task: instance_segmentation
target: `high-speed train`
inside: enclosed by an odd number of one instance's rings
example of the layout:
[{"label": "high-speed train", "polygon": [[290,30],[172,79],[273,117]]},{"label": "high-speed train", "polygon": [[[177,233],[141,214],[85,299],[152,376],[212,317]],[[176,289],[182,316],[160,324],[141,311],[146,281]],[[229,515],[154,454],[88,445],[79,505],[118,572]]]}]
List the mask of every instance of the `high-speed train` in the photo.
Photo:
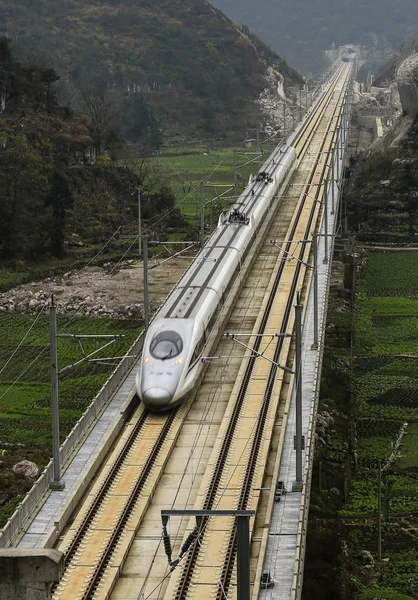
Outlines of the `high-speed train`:
[{"label": "high-speed train", "polygon": [[137,394],[149,410],[158,412],[167,410],[179,404],[196,383],[203,364],[202,358],[207,340],[236,277],[276,195],[290,176],[297,162],[295,149],[289,145],[277,150],[263,166],[261,172],[264,176],[248,186],[240,196],[230,211],[221,215],[216,229],[200,253],[174,289],[151,323],[144,340],[143,352],[136,377]]}]

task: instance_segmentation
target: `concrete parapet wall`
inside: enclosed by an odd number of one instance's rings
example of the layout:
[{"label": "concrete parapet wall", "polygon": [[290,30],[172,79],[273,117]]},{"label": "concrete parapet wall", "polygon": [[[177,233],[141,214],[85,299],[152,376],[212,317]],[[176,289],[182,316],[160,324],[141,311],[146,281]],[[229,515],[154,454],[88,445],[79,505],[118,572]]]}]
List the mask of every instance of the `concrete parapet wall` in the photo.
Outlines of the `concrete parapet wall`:
[{"label": "concrete parapet wall", "polygon": [[361,126],[373,130],[373,134],[375,139],[383,136],[383,129],[382,122],[381,118],[377,116],[366,116],[362,115],[358,117],[358,121]]},{"label": "concrete parapet wall", "polygon": [[63,573],[64,557],[63,553],[56,550],[1,549],[0,554],[0,600],[46,600],[51,598],[51,585],[59,580]]},{"label": "concrete parapet wall", "polygon": [[398,84],[399,93],[402,106],[404,112],[408,114],[414,119],[418,114],[418,87],[414,86],[410,87]]},{"label": "concrete parapet wall", "polygon": [[78,505],[95,475],[98,471],[105,457],[109,451],[120,432],[127,419],[127,414],[132,411],[132,407],[137,402],[136,397],[132,395],[128,399],[123,409],[115,423],[109,436],[93,462],[89,467],[87,472],[85,473],[82,481],[66,503],[60,515],[48,533],[43,543],[44,548],[50,548],[54,546],[68,521],[71,515]]}]

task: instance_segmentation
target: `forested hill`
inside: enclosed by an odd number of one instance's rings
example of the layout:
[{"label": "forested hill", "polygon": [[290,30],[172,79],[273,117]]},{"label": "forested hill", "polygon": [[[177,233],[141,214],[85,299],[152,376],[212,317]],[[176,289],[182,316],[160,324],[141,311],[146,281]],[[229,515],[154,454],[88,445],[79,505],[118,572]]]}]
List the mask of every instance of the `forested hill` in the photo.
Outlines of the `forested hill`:
[{"label": "forested hill", "polygon": [[[74,116],[70,108],[60,106],[56,93],[57,74],[52,70],[36,64],[30,60],[16,59],[6,38],[0,38],[0,270],[14,268],[16,261],[54,256],[60,258],[65,255],[70,245],[78,248],[80,237],[92,245],[108,238],[118,227],[132,224],[136,208],[134,193],[139,183],[146,184],[126,167],[111,165],[107,155],[97,155],[95,137],[90,128]],[[166,209],[161,203],[173,200],[161,184],[155,190],[144,184],[144,201],[154,206],[156,211]]]},{"label": "forested hill", "polygon": [[247,25],[276,51],[283,55],[290,63],[304,73],[319,67],[321,63],[321,53],[332,44],[358,43],[370,46],[388,43],[395,48],[416,31],[418,20],[418,1],[411,0],[260,0],[256,3],[252,0],[212,0],[214,4],[232,18]]},{"label": "forested hill", "polygon": [[255,101],[265,85],[265,75],[268,65],[274,65],[289,81],[299,77],[285,62],[246,30],[242,29],[204,0],[24,0],[16,2],[0,0],[0,32],[11,38],[15,51],[34,52],[37,58],[56,69],[61,78],[60,84],[63,97],[73,105],[84,101],[79,95],[101,94],[109,106],[107,122],[111,122],[118,134],[133,142],[152,128],[154,138],[151,144],[158,146],[161,135],[200,135],[224,137],[238,131],[242,137],[246,125],[258,125],[259,108]]}]

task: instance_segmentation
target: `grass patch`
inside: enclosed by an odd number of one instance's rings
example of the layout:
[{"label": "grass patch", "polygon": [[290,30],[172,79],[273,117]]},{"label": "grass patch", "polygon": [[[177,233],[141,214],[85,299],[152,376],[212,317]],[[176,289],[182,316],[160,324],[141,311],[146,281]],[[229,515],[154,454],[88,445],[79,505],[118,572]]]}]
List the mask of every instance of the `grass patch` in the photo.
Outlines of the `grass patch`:
[{"label": "grass patch", "polygon": [[408,298],[418,298],[418,252],[371,252],[368,257],[367,264],[364,275],[364,288],[368,296],[372,297],[397,296]]},{"label": "grass patch", "polygon": [[413,600],[414,596],[402,594],[392,589],[387,589],[372,587],[374,588],[363,588],[360,594],[359,600]]},{"label": "grass patch", "polygon": [[[214,212],[218,213],[230,206],[233,201],[234,157],[234,148],[216,149],[209,149],[198,145],[198,147],[173,147],[164,151],[164,155],[150,159],[150,163],[162,169],[164,176],[171,186],[175,194],[177,203],[183,213],[192,218],[199,215],[200,189],[200,181],[205,181],[204,194],[205,202],[209,202],[224,192],[227,198],[215,200]],[[255,148],[238,149],[236,156],[238,192],[239,194],[248,183],[250,175],[258,172],[260,167],[275,147],[273,143],[269,142],[262,145],[263,153],[259,160],[246,164],[255,157]],[[209,204],[206,210],[209,223],[211,209]]]},{"label": "grass patch", "polygon": [[403,445],[401,453],[396,462],[396,467],[400,469],[412,469],[418,468],[418,423],[414,423],[409,425],[407,432],[403,439]]},{"label": "grass patch", "polygon": [[[52,455],[49,338],[49,318],[47,313],[40,316],[34,325],[36,315],[0,312],[0,451],[7,453],[7,457],[1,455],[0,482],[0,527],[7,521],[19,501],[15,499],[28,491],[28,483],[15,476],[11,469],[14,464],[25,459],[34,461],[42,471]],[[109,376],[118,361],[110,361],[105,364],[84,362],[59,377],[60,436],[62,443]],[[114,334],[123,336],[95,357],[124,356],[142,329],[142,322],[136,319],[117,319],[82,317],[58,317],[58,332],[89,335],[96,334]],[[51,275],[54,266],[61,271],[67,270],[74,258],[70,257],[64,261],[58,261],[16,266],[17,271],[0,271],[0,290],[47,275]],[[77,341],[66,339],[58,339],[58,365],[60,369],[82,358],[82,352]],[[87,339],[83,343],[85,355],[96,350],[108,341]],[[107,261],[121,252],[122,246],[117,242],[112,250],[101,259]],[[90,250],[84,247],[80,263],[85,263]],[[27,333],[24,343],[19,345]]]},{"label": "grass patch", "polygon": [[[18,480],[10,470],[14,463],[24,459],[34,460],[42,470],[51,455],[51,420],[49,330],[48,315],[40,316],[33,327],[35,316],[0,312],[0,449],[6,450],[7,464],[0,471],[0,490],[8,492],[0,496],[0,504],[3,508],[0,518],[7,518],[13,512],[15,505],[11,500],[15,495],[26,491],[24,482]],[[114,369],[114,360],[109,364],[89,363],[85,362],[61,375],[59,379],[60,435],[62,442]],[[58,330],[83,335],[116,334],[125,336],[99,353],[97,357],[123,356],[140,332],[142,324],[137,320],[122,320],[103,318],[76,317],[71,320],[67,317],[58,319]],[[60,338],[58,342],[58,368],[74,363],[83,356],[78,341]],[[103,339],[88,339],[82,342],[86,354],[104,345]],[[20,344],[27,332],[25,341]],[[7,364],[12,355],[12,360]]]},{"label": "grass patch", "polygon": [[399,297],[376,297],[372,296],[370,300],[371,304],[372,314],[374,318],[385,318],[418,316],[418,300],[409,298]]}]

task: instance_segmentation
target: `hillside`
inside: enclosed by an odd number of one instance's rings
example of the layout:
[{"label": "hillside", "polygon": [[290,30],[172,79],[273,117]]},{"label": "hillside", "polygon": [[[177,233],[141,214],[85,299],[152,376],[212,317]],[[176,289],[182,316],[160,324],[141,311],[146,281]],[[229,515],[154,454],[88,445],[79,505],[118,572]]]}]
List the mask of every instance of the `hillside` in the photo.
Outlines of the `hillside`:
[{"label": "hillside", "polygon": [[0,270],[16,267],[16,261],[31,260],[52,255],[57,258],[63,258],[71,247],[78,249],[84,245],[80,238],[93,245],[107,239],[119,226],[129,226],[135,217],[137,185],[142,184],[143,191],[144,216],[160,212],[173,204],[175,196],[164,185],[164,178],[144,169],[134,173],[126,167],[112,165],[107,155],[98,155],[94,136],[88,126],[75,117],[70,109],[59,104],[55,88],[58,77],[52,69],[46,69],[33,62],[17,60],[11,51],[9,40],[0,37],[0,99],[2,110],[0,117]]},{"label": "hillside", "polygon": [[326,0],[315,0],[311,2],[304,0],[261,0],[256,4],[250,0],[213,0],[214,4],[232,18],[247,25],[268,44],[287,59],[291,64],[304,73],[320,68],[322,63],[321,54],[333,44],[358,43],[370,46],[389,44],[393,47],[397,47],[408,37],[414,33],[418,19],[418,3],[414,0],[347,0],[337,3]]},{"label": "hillside", "polygon": [[279,57],[247,31],[239,27],[204,0],[188,0],[184,2],[169,0],[135,2],[127,0],[22,0],[16,3],[0,0],[0,31],[12,39],[16,51],[32,52],[47,64],[51,63],[61,77],[61,96],[89,112],[89,100],[105,102],[105,136],[113,129],[119,136],[135,142],[140,138],[152,148],[160,147],[162,136],[170,138],[244,136],[246,126],[258,126],[261,108],[255,102],[266,85],[265,76],[269,64],[284,75],[288,84],[298,80],[298,75]]},{"label": "hillside", "polygon": [[388,63],[382,66],[378,72],[374,81],[374,85],[379,86],[384,86],[389,84],[395,80],[396,71],[400,64],[409,56],[418,52],[418,35],[416,32],[415,35],[411,36],[401,47],[397,53],[395,53]]}]

